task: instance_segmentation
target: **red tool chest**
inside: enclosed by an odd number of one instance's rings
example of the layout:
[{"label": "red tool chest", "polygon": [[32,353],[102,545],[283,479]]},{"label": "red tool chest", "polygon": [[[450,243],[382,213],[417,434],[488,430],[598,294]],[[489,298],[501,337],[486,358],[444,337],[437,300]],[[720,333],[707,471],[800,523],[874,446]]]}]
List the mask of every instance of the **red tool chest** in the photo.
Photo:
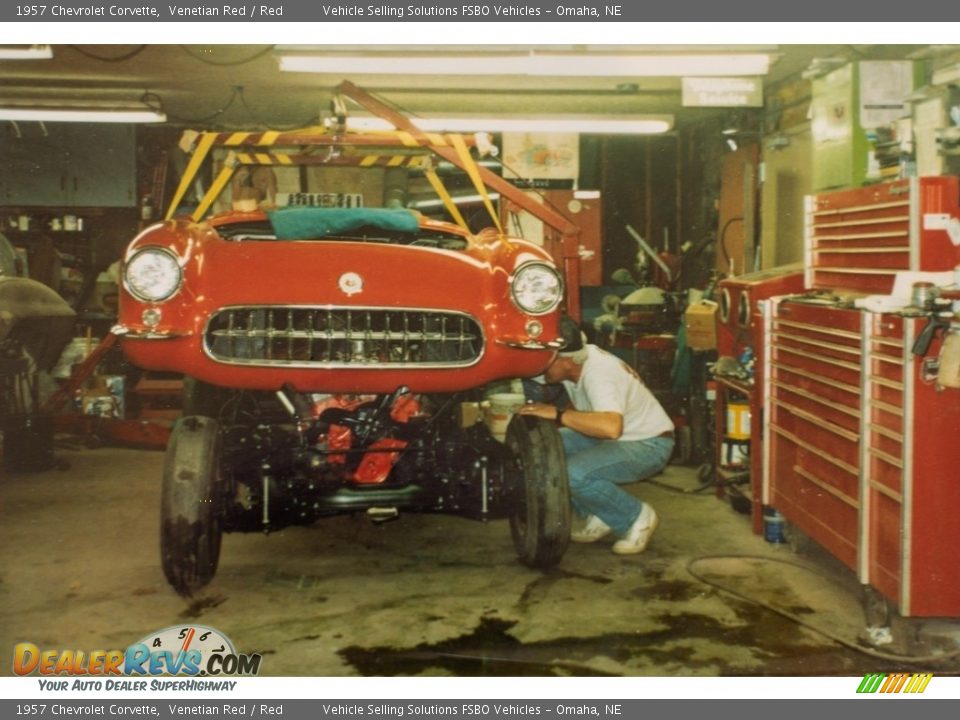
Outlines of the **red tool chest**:
[{"label": "red tool chest", "polygon": [[953,550],[960,541],[960,398],[956,390],[940,390],[922,362],[910,350],[926,319],[871,313],[827,304],[816,298],[774,299],[767,302],[764,397],[764,500],[857,573],[859,579],[889,599],[904,617],[960,617],[960,579]]},{"label": "red tool chest", "polygon": [[811,289],[858,292],[868,294],[889,294],[893,287],[895,273],[899,271],[940,271],[953,269],[960,261],[960,248],[954,245],[943,225],[947,219],[960,217],[958,179],[952,175],[906,179],[874,185],[819,194],[806,199],[805,230],[805,254],[806,286]]},{"label": "red tool chest", "polygon": [[[762,531],[762,508],[760,502],[762,483],[762,395],[760,390],[763,382],[763,318],[761,314],[761,302],[773,296],[803,292],[804,269],[798,264],[761,271],[723,280],[718,284],[717,355],[740,358],[748,347],[755,359],[752,377],[743,379],[717,376],[716,425],[718,432],[715,461],[717,470],[723,481],[735,476],[741,471],[748,471],[753,531],[759,535]],[[730,407],[733,403],[746,405],[749,416],[748,431],[732,427]],[[732,467],[728,456],[732,444],[740,448],[745,455],[742,468]],[[718,485],[724,489],[725,481]]]},{"label": "red tool chest", "polygon": [[924,359],[910,352],[928,317],[868,312],[853,307],[855,296],[891,293],[898,271],[950,271],[960,264],[960,180],[955,177],[923,177],[819,194],[806,200],[805,255],[802,278],[789,275],[737,278],[721,282],[717,324],[718,354],[738,358],[746,347],[752,347],[757,360],[753,380],[717,376],[718,468],[724,464],[723,441],[743,436],[727,434],[727,402],[748,403],[751,414],[747,465],[751,480],[754,531],[762,531],[762,507],[770,506],[854,571],[860,581],[881,593],[904,617],[960,617],[960,578],[953,550],[960,545],[960,390],[939,388],[930,359],[938,357],[941,341],[937,338]]}]

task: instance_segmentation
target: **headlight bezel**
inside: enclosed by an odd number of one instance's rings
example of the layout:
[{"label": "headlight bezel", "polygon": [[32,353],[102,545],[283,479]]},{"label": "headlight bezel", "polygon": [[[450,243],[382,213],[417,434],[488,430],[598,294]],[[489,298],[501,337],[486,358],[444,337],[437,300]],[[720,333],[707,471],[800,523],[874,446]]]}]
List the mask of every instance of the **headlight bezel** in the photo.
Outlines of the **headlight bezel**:
[{"label": "headlight bezel", "polygon": [[[511,302],[521,311],[529,315],[538,316],[546,315],[554,311],[562,303],[564,296],[564,281],[559,271],[549,263],[537,260],[524,263],[516,268],[510,277],[509,282]],[[556,280],[556,294],[547,305],[540,307],[534,303],[527,305],[520,299],[519,294],[525,291],[518,286],[523,277],[533,271],[546,271]]]},{"label": "headlight bezel", "polygon": [[[127,292],[140,302],[155,304],[167,302],[179,293],[183,284],[183,270],[179,257],[171,250],[162,246],[153,245],[140,248],[125,263],[123,273],[123,285]],[[171,263],[169,268],[175,271],[175,278],[171,285],[168,293],[151,295],[144,292],[135,282],[131,281],[131,271],[136,265],[137,261],[149,254],[155,256],[166,258]]]}]

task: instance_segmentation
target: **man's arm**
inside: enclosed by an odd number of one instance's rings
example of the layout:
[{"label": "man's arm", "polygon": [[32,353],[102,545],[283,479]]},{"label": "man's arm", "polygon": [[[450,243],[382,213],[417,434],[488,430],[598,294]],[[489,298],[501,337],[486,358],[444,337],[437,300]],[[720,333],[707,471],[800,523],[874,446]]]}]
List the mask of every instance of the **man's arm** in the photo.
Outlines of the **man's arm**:
[{"label": "man's arm", "polygon": [[[604,439],[617,439],[621,436],[623,429],[623,417],[621,413],[605,411],[579,411],[569,407],[562,412],[561,425],[593,438]],[[528,403],[518,410],[518,414],[532,415],[555,422],[559,411],[555,406],[541,403]]]}]

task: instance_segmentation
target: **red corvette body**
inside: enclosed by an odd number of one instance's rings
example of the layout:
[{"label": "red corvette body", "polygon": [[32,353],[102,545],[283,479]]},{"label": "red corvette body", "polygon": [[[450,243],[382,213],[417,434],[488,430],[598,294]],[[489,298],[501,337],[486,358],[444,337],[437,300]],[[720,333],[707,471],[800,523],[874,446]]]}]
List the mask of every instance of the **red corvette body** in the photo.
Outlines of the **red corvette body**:
[{"label": "red corvette body", "polygon": [[[337,234],[279,240],[266,212],[223,214],[198,223],[180,217],[146,229],[128,246],[126,263],[146,248],[162,248],[174,256],[183,276],[175,292],[163,302],[147,302],[125,285],[121,295],[119,319],[124,351],[132,362],[145,369],[179,372],[220,387],[274,391],[287,384],[301,392],[350,393],[388,393],[403,384],[416,393],[451,392],[478,387],[497,379],[535,376],[549,364],[559,344],[558,309],[539,314],[525,313],[512,298],[511,283],[518,269],[530,263],[552,265],[549,255],[535,245],[485,232],[474,237],[454,225],[417,217],[415,232],[394,232],[367,225]],[[407,211],[369,210],[369,214]]]}]

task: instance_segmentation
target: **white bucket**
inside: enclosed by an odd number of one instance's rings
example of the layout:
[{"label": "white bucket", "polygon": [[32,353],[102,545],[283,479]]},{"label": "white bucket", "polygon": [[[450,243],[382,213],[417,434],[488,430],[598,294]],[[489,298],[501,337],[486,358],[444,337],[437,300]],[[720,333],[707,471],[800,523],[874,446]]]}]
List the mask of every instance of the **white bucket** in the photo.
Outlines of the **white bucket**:
[{"label": "white bucket", "polygon": [[517,393],[493,393],[486,398],[485,421],[493,437],[502,443],[505,439],[507,427],[513,415],[525,402],[525,395]]}]

